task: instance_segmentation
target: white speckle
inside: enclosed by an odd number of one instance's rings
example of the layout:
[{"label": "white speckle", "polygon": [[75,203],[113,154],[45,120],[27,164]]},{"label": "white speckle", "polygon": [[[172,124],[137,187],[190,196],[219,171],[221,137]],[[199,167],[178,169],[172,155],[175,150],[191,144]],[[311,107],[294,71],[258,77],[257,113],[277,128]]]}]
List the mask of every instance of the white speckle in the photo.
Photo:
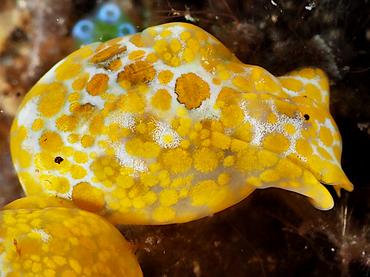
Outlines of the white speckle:
[{"label": "white speckle", "polygon": [[108,121],[110,123],[117,123],[122,127],[127,128],[132,130],[134,128],[135,124],[135,120],[134,116],[130,113],[129,113],[116,112],[112,114]]},{"label": "white speckle", "polygon": [[132,168],[136,171],[143,172],[147,170],[147,167],[144,161],[140,159],[134,158],[126,152],[125,145],[125,143],[120,143],[122,144],[115,145],[116,153],[116,157],[119,161],[122,167],[123,166]]},{"label": "white speckle", "polygon": [[166,148],[173,148],[178,147],[181,141],[181,137],[177,134],[177,132],[172,129],[167,123],[161,122],[157,122],[156,124],[156,128],[153,135],[153,138],[161,147]]},{"label": "white speckle", "polygon": [[50,237],[51,236],[42,229],[32,229],[32,232],[36,233],[40,235],[42,241],[46,243],[47,242],[49,241]]},{"label": "white speckle", "polygon": [[272,0],[271,0],[271,4],[275,6],[278,6],[276,2]]},{"label": "white speckle", "polygon": [[[301,137],[301,131],[303,127],[304,120],[298,116],[292,118],[278,112],[273,102],[269,101],[267,102],[270,108],[272,113],[277,117],[276,123],[270,123],[263,121],[258,120],[249,115],[246,101],[242,101],[240,106],[244,114],[244,121],[249,122],[254,129],[254,136],[251,143],[255,145],[261,145],[263,138],[268,134],[274,133],[278,133],[282,134],[289,139],[290,143],[289,148],[282,155],[287,156],[292,153],[298,155],[298,158],[305,162],[306,158],[298,154],[295,150],[295,146],[297,139]],[[288,134],[284,128],[285,124],[290,124],[294,126],[296,131],[293,135]],[[265,111],[269,113],[269,110]]]}]

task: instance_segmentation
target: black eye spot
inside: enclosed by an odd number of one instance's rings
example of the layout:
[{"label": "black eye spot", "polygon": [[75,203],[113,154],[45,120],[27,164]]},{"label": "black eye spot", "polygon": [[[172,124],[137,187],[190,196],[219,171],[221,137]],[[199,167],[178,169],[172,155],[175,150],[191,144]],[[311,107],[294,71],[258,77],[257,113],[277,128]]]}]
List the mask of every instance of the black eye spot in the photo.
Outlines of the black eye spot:
[{"label": "black eye spot", "polygon": [[308,114],[304,114],[304,116],[305,120],[309,120],[310,116]]},{"label": "black eye spot", "polygon": [[59,164],[65,160],[61,157],[59,156],[55,158],[54,161],[55,163]]}]

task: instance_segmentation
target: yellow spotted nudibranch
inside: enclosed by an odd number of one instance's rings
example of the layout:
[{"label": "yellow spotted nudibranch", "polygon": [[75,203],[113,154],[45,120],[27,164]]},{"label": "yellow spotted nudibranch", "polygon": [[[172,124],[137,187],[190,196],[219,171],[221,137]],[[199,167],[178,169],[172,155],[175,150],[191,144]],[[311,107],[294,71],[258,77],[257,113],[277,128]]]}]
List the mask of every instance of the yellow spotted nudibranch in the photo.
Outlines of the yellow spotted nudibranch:
[{"label": "yellow spotted nudibranch", "polygon": [[26,95],[12,127],[11,136],[11,151],[16,170],[27,196],[50,195],[72,200],[78,207],[104,216],[113,223],[144,224],[159,224],[185,222],[213,214],[237,203],[257,189],[275,187],[306,195],[318,209],[330,209],[333,205],[333,198],[323,184],[333,186],[339,194],[341,188],[350,191],[354,188],[343,172],[340,163],[342,145],[339,132],[329,112],[329,82],[323,71],[313,68],[304,68],[277,78],[261,67],[241,63],[223,44],[203,30],[190,24],[171,23],[148,28],[140,33],[82,47],[54,66]]},{"label": "yellow spotted nudibranch", "polygon": [[23,276],[66,277],[89,276],[117,276],[138,277],[143,275],[129,244],[114,226],[95,214],[84,211],[73,206],[71,202],[63,199],[39,197],[27,197],[13,202],[0,211],[0,276],[13,277]]}]

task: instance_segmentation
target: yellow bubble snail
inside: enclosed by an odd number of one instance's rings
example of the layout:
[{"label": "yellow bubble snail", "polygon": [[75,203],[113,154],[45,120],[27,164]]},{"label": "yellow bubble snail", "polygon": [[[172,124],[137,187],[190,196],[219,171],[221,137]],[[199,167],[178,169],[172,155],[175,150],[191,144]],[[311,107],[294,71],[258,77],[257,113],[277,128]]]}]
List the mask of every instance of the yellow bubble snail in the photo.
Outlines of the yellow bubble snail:
[{"label": "yellow bubble snail", "polygon": [[113,223],[138,224],[162,224],[186,222],[214,214],[241,201],[257,189],[274,187],[296,192],[308,197],[317,208],[325,210],[333,207],[333,198],[323,184],[333,186],[338,193],[343,189],[350,191],[354,188],[341,169],[341,138],[335,123],[329,112],[329,81],[322,70],[314,68],[303,68],[280,77],[275,77],[263,68],[242,63],[214,37],[196,26],[182,23],[171,23],[148,28],[140,33],[82,47],[54,66],[27,94],[13,123],[11,134],[11,150],[14,164],[25,193],[30,196],[55,196],[71,201],[78,207],[103,216]]},{"label": "yellow bubble snail", "polygon": [[98,215],[84,211],[75,207],[72,202],[62,199],[35,196],[19,199],[0,210],[0,277],[37,276],[49,277],[106,276],[114,276],[141,277],[142,273],[135,256],[131,251],[131,247],[116,228]]}]

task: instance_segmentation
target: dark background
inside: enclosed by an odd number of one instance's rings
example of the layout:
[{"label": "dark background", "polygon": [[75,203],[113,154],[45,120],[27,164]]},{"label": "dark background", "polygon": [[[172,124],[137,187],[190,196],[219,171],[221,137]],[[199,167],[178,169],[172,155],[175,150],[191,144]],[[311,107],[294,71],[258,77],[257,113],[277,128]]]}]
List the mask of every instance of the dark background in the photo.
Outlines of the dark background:
[{"label": "dark background", "polygon": [[[145,276],[370,276],[370,74],[370,1],[313,0],[281,1],[244,0],[174,1],[135,1],[124,0],[117,1],[141,29],[147,26],[172,21],[185,21],[186,17],[216,36],[238,56],[243,62],[262,66],[275,75],[280,75],[301,66],[319,66],[329,74],[331,82],[331,111],[342,134],[344,147],[342,161],[343,168],[356,189],[335,199],[335,208],[327,212],[318,211],[309,204],[304,197],[276,189],[269,189],[258,191],[237,205],[208,218],[185,224],[166,226],[120,226],[121,231],[133,244]],[[0,206],[22,195],[10,161],[8,138],[10,124],[20,100],[33,84],[54,64],[76,48],[71,35],[71,30],[76,21],[91,13],[103,1],[83,0],[46,0],[42,1],[4,0],[0,2]]]}]

